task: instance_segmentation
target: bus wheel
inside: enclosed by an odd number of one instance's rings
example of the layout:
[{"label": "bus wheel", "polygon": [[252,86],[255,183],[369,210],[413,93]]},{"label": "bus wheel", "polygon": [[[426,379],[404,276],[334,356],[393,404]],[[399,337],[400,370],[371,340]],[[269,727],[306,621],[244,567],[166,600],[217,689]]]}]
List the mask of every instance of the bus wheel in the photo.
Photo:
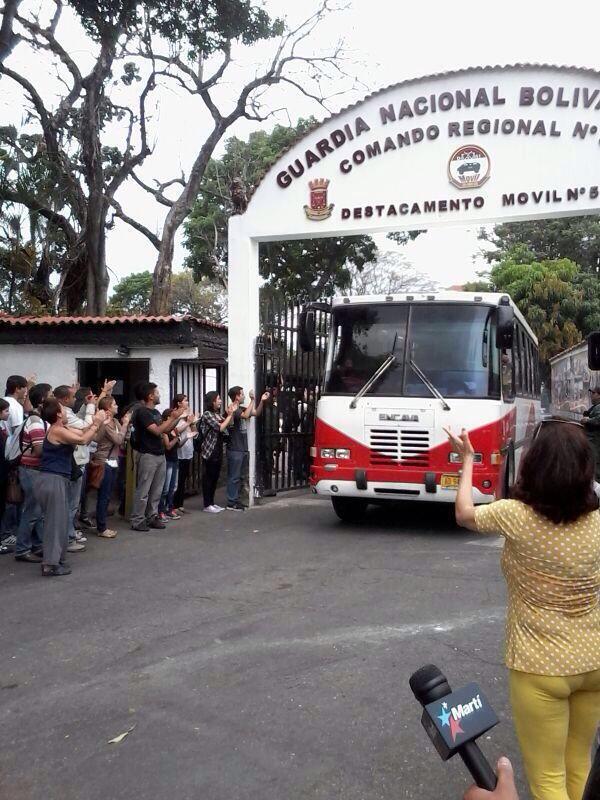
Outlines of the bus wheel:
[{"label": "bus wheel", "polygon": [[507,499],[510,497],[510,493],[515,481],[516,473],[514,444],[511,442],[509,445],[506,461],[506,465],[504,473],[503,498]]},{"label": "bus wheel", "polygon": [[368,504],[365,500],[345,497],[331,497],[333,509],[339,519],[345,522],[359,521],[364,516]]}]

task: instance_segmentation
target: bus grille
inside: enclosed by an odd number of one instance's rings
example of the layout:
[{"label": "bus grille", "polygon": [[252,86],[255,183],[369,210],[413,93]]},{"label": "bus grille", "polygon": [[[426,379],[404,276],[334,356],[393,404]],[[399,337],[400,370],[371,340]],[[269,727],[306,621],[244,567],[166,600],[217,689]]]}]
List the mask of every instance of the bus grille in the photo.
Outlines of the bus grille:
[{"label": "bus grille", "polygon": [[428,430],[409,429],[401,430],[390,428],[371,428],[370,433],[370,463],[374,466],[387,466],[392,462],[421,467],[429,466],[429,434]]}]

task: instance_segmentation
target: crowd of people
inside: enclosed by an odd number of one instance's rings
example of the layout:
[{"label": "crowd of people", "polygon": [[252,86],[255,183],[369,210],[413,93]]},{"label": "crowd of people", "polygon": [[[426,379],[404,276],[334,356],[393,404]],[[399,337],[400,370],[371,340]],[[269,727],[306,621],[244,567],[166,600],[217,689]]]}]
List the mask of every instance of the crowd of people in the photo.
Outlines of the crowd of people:
[{"label": "crowd of people", "polygon": [[[67,553],[84,552],[88,534],[111,540],[118,535],[108,524],[112,499],[118,503],[121,513],[125,513],[126,452],[129,445],[133,454],[135,486],[129,522],[132,530],[142,532],[164,528],[183,516],[186,484],[195,452],[202,462],[203,512],[217,514],[226,510],[245,511],[242,492],[248,457],[247,420],[260,415],[270,396],[266,391],[257,404],[251,390],[247,404],[242,386],[231,387],[225,410],[219,392],[207,392],[203,414],[191,411],[186,394],[176,394],[162,413],[159,387],[150,381],[135,385],[136,401],[120,409],[112,393],[116,382],[107,379],[97,395],[92,388],[69,385],[53,386],[14,374],[7,379],[5,397],[0,400],[0,555],[14,555],[16,562],[40,564],[43,577],[70,575]],[[215,497],[225,451],[227,472],[226,507],[216,505]]]}]

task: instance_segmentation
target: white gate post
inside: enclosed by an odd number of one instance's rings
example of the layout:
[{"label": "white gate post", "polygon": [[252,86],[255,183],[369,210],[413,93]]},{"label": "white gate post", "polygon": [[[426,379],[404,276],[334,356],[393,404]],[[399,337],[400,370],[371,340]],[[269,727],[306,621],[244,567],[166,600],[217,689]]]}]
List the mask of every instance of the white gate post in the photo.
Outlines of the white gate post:
[{"label": "white gate post", "polygon": [[[244,387],[247,403],[249,390],[255,387],[255,342],[259,332],[259,274],[258,243],[244,233],[243,216],[234,216],[229,219],[228,238],[228,374],[229,386],[239,385]],[[256,421],[250,419],[248,427],[249,463],[249,506],[254,505],[254,495],[256,463],[255,447]],[[223,398],[224,408],[228,402],[228,398]]]}]

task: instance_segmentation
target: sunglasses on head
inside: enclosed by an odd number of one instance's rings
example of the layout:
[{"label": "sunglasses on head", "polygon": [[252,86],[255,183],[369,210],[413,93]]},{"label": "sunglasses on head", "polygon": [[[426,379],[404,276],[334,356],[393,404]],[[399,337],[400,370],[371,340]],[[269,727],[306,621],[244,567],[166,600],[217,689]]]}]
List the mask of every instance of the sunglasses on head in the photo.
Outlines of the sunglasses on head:
[{"label": "sunglasses on head", "polygon": [[558,418],[550,418],[548,419],[542,419],[538,424],[535,432],[533,436],[533,440],[535,440],[544,426],[544,425],[557,424],[565,424],[575,426],[581,429],[584,429],[582,423],[576,421]]}]

